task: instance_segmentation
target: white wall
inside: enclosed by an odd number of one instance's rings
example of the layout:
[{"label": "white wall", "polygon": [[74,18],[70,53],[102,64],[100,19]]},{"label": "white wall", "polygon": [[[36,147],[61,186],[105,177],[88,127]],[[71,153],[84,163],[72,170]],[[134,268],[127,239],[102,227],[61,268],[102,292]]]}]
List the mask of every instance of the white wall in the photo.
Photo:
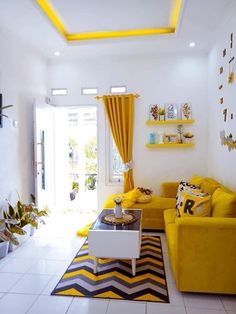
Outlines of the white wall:
[{"label": "white wall", "polygon": [[[45,60],[32,51],[20,41],[7,32],[1,29],[0,32],[0,91],[3,95],[3,105],[11,104],[15,107],[6,110],[5,113],[9,115],[9,119],[3,118],[3,129],[0,128],[0,208],[5,205],[5,198],[9,199],[13,201],[17,199],[16,190],[23,201],[28,201],[30,197],[30,193],[34,193],[34,180],[32,163],[33,157],[33,149],[32,145],[33,137],[33,99],[39,96],[46,95],[47,72]],[[17,120],[19,124],[18,129],[12,126],[12,120]]]},{"label": "white wall", "polygon": [[[233,84],[227,84],[229,69],[228,60],[229,62],[229,48],[230,34],[234,32],[234,47],[232,51],[232,56],[236,57],[236,28],[235,19],[236,9],[231,12],[231,19],[230,16],[219,34],[219,38],[216,44],[213,48],[209,56],[209,137],[208,171],[209,175],[214,177],[224,184],[233,189],[236,190],[236,150],[229,152],[226,146],[221,146],[220,133],[221,130],[225,130],[226,134],[232,133],[235,141],[236,139],[236,76]],[[223,114],[223,109],[228,108],[228,114],[227,121],[224,123]],[[223,48],[227,48],[227,54],[225,58],[222,57]],[[222,65],[224,68],[224,72],[221,76],[219,73],[219,69]],[[220,104],[219,99],[224,96],[224,104]],[[229,114],[233,113],[234,118],[232,121]],[[218,89],[221,84],[223,84],[223,90]]]},{"label": "white wall", "polygon": [[[134,147],[133,152],[135,183],[139,186],[151,187],[158,194],[160,183],[167,180],[189,179],[193,173],[206,174],[207,130],[207,55],[186,55],[173,57],[155,56],[104,58],[68,62],[64,61],[49,63],[49,78],[48,85],[50,94],[50,88],[64,87],[68,88],[68,97],[55,97],[51,100],[57,105],[71,106],[98,103],[92,96],[81,96],[81,87],[98,87],[100,95],[108,93],[111,85],[127,84],[128,92],[140,93],[141,98],[136,101],[135,108],[134,137]],[[196,148],[175,148],[152,150],[145,148],[152,128],[146,126],[145,122],[148,118],[148,109],[150,104],[157,103],[167,103],[171,102],[179,103],[186,102],[192,103],[193,116],[196,121],[195,125],[185,127],[196,135]],[[120,191],[122,187],[112,186],[106,186],[105,177],[105,122],[102,102],[98,104],[99,112],[99,152],[100,156],[99,163],[101,176],[100,180],[102,203],[110,193]]]}]

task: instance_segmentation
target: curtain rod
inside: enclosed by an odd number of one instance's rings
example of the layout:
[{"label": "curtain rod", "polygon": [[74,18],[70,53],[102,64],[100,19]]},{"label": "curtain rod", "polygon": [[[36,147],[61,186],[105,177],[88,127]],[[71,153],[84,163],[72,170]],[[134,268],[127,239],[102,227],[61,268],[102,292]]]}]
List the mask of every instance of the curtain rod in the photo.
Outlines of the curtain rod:
[{"label": "curtain rod", "polygon": [[[99,100],[103,98],[103,96],[96,96],[95,99]],[[141,96],[138,94],[134,94],[132,95],[136,98],[139,98]],[[113,96],[122,96],[123,94],[114,95],[116,94],[112,95]],[[127,94],[124,96],[129,96]]]}]

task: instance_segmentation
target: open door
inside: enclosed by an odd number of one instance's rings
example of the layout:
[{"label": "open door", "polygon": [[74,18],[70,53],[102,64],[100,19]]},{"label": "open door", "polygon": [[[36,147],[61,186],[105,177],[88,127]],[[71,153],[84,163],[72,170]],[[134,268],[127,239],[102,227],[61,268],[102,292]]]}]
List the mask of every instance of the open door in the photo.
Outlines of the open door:
[{"label": "open door", "polygon": [[34,120],[35,122],[34,149],[35,155],[35,191],[36,203],[39,208],[46,206],[53,210],[55,202],[55,185],[54,156],[54,107],[49,105],[43,104],[35,104],[34,112],[35,114]]}]

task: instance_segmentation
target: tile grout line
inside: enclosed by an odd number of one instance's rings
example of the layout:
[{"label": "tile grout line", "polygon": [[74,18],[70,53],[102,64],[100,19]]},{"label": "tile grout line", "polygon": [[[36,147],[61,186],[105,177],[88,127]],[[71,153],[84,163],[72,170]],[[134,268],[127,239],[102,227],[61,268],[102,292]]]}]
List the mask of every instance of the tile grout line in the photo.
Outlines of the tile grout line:
[{"label": "tile grout line", "polygon": [[111,301],[109,298],[108,301],[105,313],[103,314],[107,314],[108,313],[108,309]]},{"label": "tile grout line", "polygon": [[72,297],[72,299],[65,313],[66,314],[67,314],[75,298],[76,297]]}]

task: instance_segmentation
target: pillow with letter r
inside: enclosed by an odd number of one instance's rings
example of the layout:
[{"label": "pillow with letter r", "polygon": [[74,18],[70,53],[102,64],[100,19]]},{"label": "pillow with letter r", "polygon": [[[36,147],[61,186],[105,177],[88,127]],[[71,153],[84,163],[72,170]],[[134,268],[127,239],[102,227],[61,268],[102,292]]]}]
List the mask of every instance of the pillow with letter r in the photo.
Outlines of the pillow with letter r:
[{"label": "pillow with letter r", "polygon": [[199,186],[197,186],[193,184],[187,182],[181,181],[178,187],[178,189],[176,199],[176,216],[179,217],[180,217],[180,215],[179,210],[181,205],[182,199],[182,192],[186,191],[187,192],[191,192],[195,194],[201,193],[202,191]]},{"label": "pillow with letter r", "polygon": [[186,192],[182,192],[182,203],[179,210],[180,216],[181,217],[207,217],[211,216],[211,196],[207,194],[203,193],[196,195],[190,192],[190,193]]}]

